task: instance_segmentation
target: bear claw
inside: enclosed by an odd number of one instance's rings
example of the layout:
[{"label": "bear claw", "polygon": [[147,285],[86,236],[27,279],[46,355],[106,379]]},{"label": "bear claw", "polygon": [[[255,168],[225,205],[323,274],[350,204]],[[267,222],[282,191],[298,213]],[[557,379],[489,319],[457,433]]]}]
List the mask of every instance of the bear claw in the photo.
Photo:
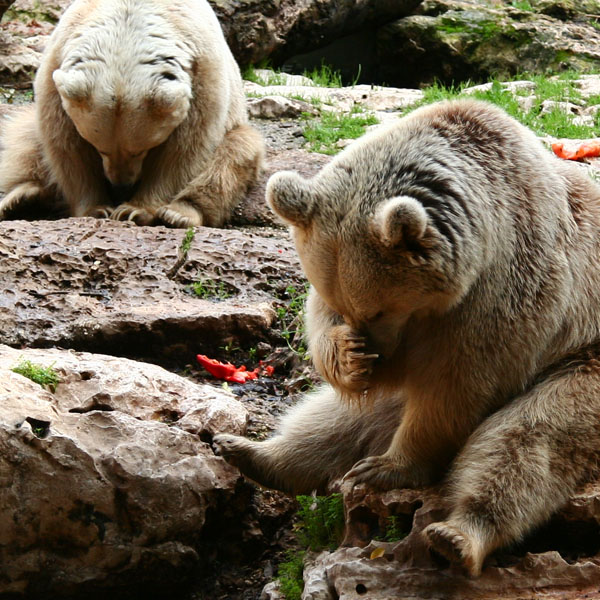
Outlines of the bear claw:
[{"label": "bear claw", "polygon": [[481,563],[476,559],[472,542],[469,537],[458,528],[446,522],[430,524],[422,533],[432,548],[434,550],[452,563],[458,564],[462,566],[466,569],[470,576],[475,577],[479,575],[481,571]]}]

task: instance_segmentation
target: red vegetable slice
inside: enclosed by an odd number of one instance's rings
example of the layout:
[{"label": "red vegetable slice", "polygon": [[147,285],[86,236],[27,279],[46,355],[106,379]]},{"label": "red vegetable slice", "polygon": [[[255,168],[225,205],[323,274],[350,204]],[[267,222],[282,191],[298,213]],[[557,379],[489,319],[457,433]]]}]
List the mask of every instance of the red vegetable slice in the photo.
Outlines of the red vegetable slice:
[{"label": "red vegetable slice", "polygon": [[583,158],[591,158],[600,156],[600,140],[594,140],[581,143],[575,150],[570,150],[564,147],[564,142],[557,142],[552,144],[552,151],[560,158],[571,160],[580,160]]},{"label": "red vegetable slice", "polygon": [[255,380],[258,376],[258,368],[252,371],[248,371],[245,365],[237,367],[230,363],[223,363],[215,359],[212,359],[204,355],[197,355],[197,359],[200,365],[215,377],[227,381],[239,383],[245,383],[249,380]]}]

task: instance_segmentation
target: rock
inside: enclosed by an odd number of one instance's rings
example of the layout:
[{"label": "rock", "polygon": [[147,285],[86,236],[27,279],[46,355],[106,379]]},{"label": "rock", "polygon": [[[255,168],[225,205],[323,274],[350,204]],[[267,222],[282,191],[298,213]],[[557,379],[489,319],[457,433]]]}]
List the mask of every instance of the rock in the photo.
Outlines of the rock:
[{"label": "rock", "polygon": [[377,78],[391,85],[413,87],[436,80],[447,85],[470,79],[479,80],[492,77],[505,78],[521,72],[541,72],[569,69],[585,72],[595,70],[600,58],[600,34],[591,16],[583,18],[584,12],[579,7],[576,14],[583,16],[566,22],[533,10],[523,10],[486,0],[426,0],[420,9],[420,14],[412,15],[380,28],[377,33],[377,49],[381,67]]},{"label": "rock", "polygon": [[306,0],[299,2],[291,0],[209,0],[220,20],[228,42],[236,59],[241,65],[255,64],[268,57],[275,65],[298,53],[325,46],[334,40],[359,30],[367,30],[411,13],[420,4],[421,0],[386,0],[382,2],[365,2],[357,0],[348,0],[333,3],[320,0]]},{"label": "rock", "polygon": [[251,118],[278,119],[289,119],[298,118],[305,114],[318,115],[319,111],[312,105],[306,101],[274,95],[276,96],[265,96],[261,98],[250,98],[247,102],[248,111]]},{"label": "rock", "polygon": [[367,85],[357,85],[339,88],[320,87],[303,85],[298,86],[278,85],[268,85],[264,86],[251,82],[245,82],[245,88],[247,93],[254,97],[268,97],[274,95],[288,97],[300,97],[307,101],[315,99],[332,106],[338,110],[349,111],[353,106],[357,105],[371,111],[391,111],[403,109],[420,101],[423,97],[423,91],[416,89],[382,87]]},{"label": "rock", "polygon": [[0,0],[0,19],[2,16],[11,4],[12,4],[12,0]]},{"label": "rock", "polygon": [[[481,576],[476,579],[468,578],[441,558],[431,555],[419,533],[429,524],[444,517],[446,510],[443,493],[435,488],[416,490],[396,490],[380,494],[371,493],[362,486],[345,490],[347,529],[343,547],[331,553],[323,552],[313,563],[305,565],[305,582],[320,581],[320,590],[329,590],[328,595],[313,596],[322,600],[368,598],[372,600],[395,598],[421,599],[459,597],[463,600],[529,598],[533,589],[536,598],[559,597],[565,600],[595,597],[600,579],[600,547],[599,540],[600,483],[586,485],[551,522],[527,538],[523,543],[509,551],[498,551],[488,560]],[[390,523],[390,515],[405,527],[406,537],[396,542],[374,541],[373,536],[383,537]],[[304,600],[313,599],[311,587],[303,595]]]},{"label": "rock", "polygon": [[[215,430],[245,431],[247,412],[229,392],[195,384],[153,365],[98,355],[57,350],[17,350],[0,345],[0,597],[8,593],[65,597],[101,588],[140,591],[147,587],[171,590],[191,568],[206,563],[200,536],[209,514],[218,514],[218,506],[232,498],[239,474],[213,453],[207,441]],[[54,394],[10,370],[23,359],[46,366],[52,365],[61,379]]]},{"label": "rock", "polygon": [[[269,230],[256,234],[231,230],[198,228],[186,262],[171,279],[168,275],[177,260],[179,247],[185,232],[159,227],[143,227],[106,220],[82,218],[39,222],[0,221],[0,342],[11,346],[43,347],[58,346],[130,357],[153,357],[153,361],[185,365],[198,353],[209,354],[229,342],[244,347],[270,338],[273,334],[269,329],[275,318],[274,303],[289,284],[303,285],[304,280],[296,254],[286,230]],[[221,285],[221,297],[200,298],[190,291],[189,285],[198,280],[210,280]]]}]

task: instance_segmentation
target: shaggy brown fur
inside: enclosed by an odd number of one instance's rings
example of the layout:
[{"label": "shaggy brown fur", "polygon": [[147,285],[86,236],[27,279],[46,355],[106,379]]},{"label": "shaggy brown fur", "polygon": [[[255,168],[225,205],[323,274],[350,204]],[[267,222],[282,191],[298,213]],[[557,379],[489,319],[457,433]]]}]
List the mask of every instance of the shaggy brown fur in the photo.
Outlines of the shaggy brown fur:
[{"label": "shaggy brown fur", "polygon": [[577,486],[597,472],[600,445],[600,190],[580,168],[554,158],[531,133],[495,106],[466,100],[437,104],[415,111],[393,126],[362,138],[308,182],[292,172],[273,175],[267,190],[270,206],[290,223],[302,264],[312,285],[306,316],[309,346],[316,366],[329,384],[307,397],[284,418],[277,434],[261,444],[223,433],[214,439],[223,456],[258,483],[295,493],[322,490],[339,477],[384,489],[432,483],[447,473],[452,508],[446,521],[430,525],[423,533],[433,547],[477,576],[488,553],[518,539],[557,510]]}]

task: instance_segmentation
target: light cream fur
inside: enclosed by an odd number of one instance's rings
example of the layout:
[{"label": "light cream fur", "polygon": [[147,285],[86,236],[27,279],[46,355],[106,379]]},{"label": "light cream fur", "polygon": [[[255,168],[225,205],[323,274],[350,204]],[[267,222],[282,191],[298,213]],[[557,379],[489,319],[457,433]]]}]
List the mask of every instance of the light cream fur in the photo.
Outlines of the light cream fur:
[{"label": "light cream fur", "polygon": [[431,484],[446,475],[451,509],[446,521],[431,524],[423,533],[434,549],[462,565],[474,576],[480,573],[485,557],[496,548],[520,539],[559,508],[579,484],[597,475],[600,456],[600,189],[580,168],[552,156],[532,133],[497,108],[468,100],[437,104],[417,110],[390,127],[364,137],[331,162],[311,181],[286,172],[273,175],[266,190],[269,203],[291,226],[299,256],[312,286],[306,316],[309,348],[316,366],[328,384],[308,396],[284,418],[276,435],[261,444],[221,433],[214,440],[222,455],[258,483],[295,493],[326,490],[338,477],[384,489]]},{"label": "light cream fur", "polygon": [[[248,188],[258,176],[264,152],[262,138],[248,123],[240,72],[228,48],[215,15],[206,0],[75,0],[63,15],[48,44],[35,81],[37,119],[35,145],[40,147],[39,160],[47,173],[46,185],[56,189],[56,202],[65,197],[73,216],[93,215],[148,224],[157,220],[176,227],[201,225],[218,226],[224,223]],[[25,120],[15,118],[12,136],[5,138],[0,163],[0,188],[14,204],[38,179],[29,164],[15,161],[32,144],[30,112]],[[6,200],[0,204],[0,218],[11,211]]]}]

